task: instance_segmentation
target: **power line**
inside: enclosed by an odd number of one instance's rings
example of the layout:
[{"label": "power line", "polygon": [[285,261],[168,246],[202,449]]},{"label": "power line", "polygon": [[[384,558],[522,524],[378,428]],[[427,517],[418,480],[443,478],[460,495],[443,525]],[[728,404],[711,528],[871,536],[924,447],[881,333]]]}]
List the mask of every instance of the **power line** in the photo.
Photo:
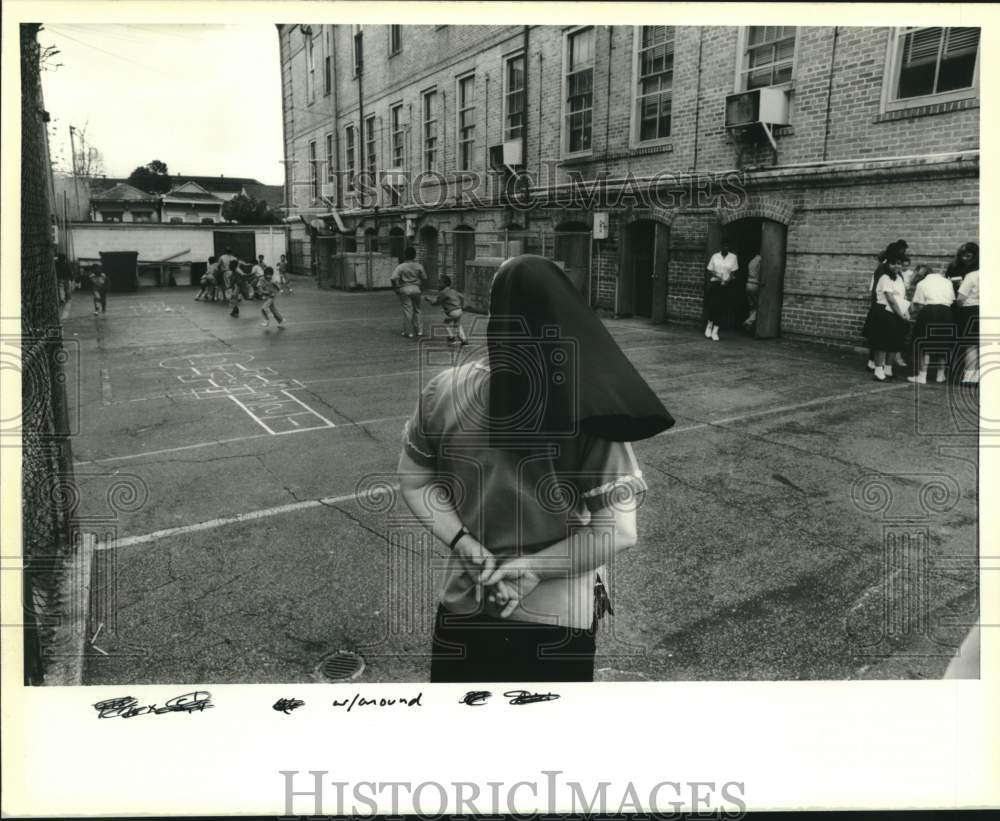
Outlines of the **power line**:
[{"label": "power line", "polygon": [[71,36],[64,31],[60,30],[50,24],[49,28],[69,40],[125,62],[165,76],[164,72],[160,70],[135,61]]}]

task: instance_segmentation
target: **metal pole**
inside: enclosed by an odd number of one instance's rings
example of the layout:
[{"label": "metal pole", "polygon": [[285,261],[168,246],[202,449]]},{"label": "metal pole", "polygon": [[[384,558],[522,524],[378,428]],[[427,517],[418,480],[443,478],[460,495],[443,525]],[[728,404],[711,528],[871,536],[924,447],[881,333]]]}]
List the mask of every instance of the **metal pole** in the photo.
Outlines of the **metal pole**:
[{"label": "metal pole", "polygon": [[69,130],[71,145],[71,156],[74,185],[77,213],[80,214],[80,204],[78,183],[77,174],[77,158],[74,139],[75,129],[71,124]]}]

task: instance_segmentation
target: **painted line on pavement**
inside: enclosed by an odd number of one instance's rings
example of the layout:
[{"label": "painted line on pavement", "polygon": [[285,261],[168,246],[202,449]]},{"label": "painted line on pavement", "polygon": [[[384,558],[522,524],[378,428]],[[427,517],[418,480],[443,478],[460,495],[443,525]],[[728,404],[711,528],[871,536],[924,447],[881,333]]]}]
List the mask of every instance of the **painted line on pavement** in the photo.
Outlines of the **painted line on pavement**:
[{"label": "painted line on pavement", "polygon": [[[119,548],[154,542],[158,539],[216,528],[238,523],[344,502],[355,501],[384,491],[380,488],[361,494],[356,493],[339,496],[293,503],[233,516],[215,519],[190,525],[180,526],[120,540],[116,544]],[[688,432],[771,414],[776,414],[820,404],[906,388],[910,384],[900,384],[864,391],[857,391],[819,398],[800,403],[760,411],[710,422],[706,422],[666,431],[664,435]],[[393,485],[395,491],[399,486]]]},{"label": "painted line on pavement", "polygon": [[[112,456],[83,460],[76,460],[73,464],[80,465],[124,461],[147,457],[156,456],[259,439],[266,438],[275,434],[263,433],[217,440],[118,456]],[[322,430],[344,430],[391,421],[410,419],[411,414],[370,419],[338,424],[334,427],[324,426],[300,430],[295,432],[304,433]]]},{"label": "painted line on pavement", "polygon": [[[239,514],[233,516],[214,519],[194,524],[165,529],[140,536],[126,538],[115,541],[97,549],[102,550],[146,544],[162,538],[213,529],[233,524],[256,520],[286,513],[317,508],[372,497],[379,497],[386,491],[384,486],[362,493],[355,493],[298,502],[262,510]],[[398,491],[398,485],[392,485],[392,491]]]}]

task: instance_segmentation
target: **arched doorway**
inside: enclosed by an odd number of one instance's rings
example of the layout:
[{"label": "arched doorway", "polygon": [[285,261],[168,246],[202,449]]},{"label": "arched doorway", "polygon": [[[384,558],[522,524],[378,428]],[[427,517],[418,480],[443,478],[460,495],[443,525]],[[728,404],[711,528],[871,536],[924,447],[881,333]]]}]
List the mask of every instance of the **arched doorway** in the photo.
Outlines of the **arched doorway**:
[{"label": "arched doorway", "polygon": [[406,246],[405,233],[402,227],[395,226],[389,230],[389,254],[399,262],[403,261],[403,253]]},{"label": "arched doorway", "polygon": [[424,226],[419,233],[419,239],[422,249],[422,263],[428,278],[428,285],[432,288],[437,288],[439,284],[438,279],[438,231],[432,226]]},{"label": "arched doorway", "polygon": [[465,264],[475,258],[475,234],[474,229],[468,226],[460,225],[455,228],[453,234],[453,252],[455,287],[460,290],[465,289]]},{"label": "arched doorway", "polygon": [[755,338],[766,339],[780,337],[787,235],[787,228],[785,224],[771,219],[759,217],[745,217],[731,222],[724,226],[717,225],[710,227],[708,256],[719,250],[719,243],[724,235],[729,241],[732,252],[736,254],[739,261],[738,283],[733,302],[733,323],[738,326],[746,319],[750,310],[745,291],[749,262],[760,253],[759,288],[756,321],[752,329]]},{"label": "arched doorway", "polygon": [[669,243],[669,226],[659,221],[650,219],[639,219],[626,224],[621,233],[617,308],[616,312],[623,316],[635,315],[649,318],[656,322],[664,322],[666,317],[666,298]]},{"label": "arched doorway", "polygon": [[554,259],[563,263],[565,272],[578,290],[584,294],[588,294],[591,263],[591,234],[588,226],[580,222],[563,222],[555,228],[554,247]]}]

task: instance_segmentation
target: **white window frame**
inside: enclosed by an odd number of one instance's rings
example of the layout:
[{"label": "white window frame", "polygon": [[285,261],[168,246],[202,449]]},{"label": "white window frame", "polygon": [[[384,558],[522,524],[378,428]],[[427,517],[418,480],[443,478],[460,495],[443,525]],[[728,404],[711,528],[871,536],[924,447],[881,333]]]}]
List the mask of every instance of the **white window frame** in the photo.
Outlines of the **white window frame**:
[{"label": "white window frame", "polygon": [[[749,72],[746,61],[749,37],[749,26],[740,26],[739,31],[736,58],[736,67],[734,83],[734,92],[738,93],[747,91],[746,82]],[[793,49],[791,76],[790,80],[772,85],[767,87],[784,90],[793,89],[799,70],[801,27],[795,26],[795,35]]]},{"label": "white window frame", "polygon": [[335,162],[336,164],[334,132],[329,132],[325,135],[326,161],[327,165],[326,182],[335,182]]},{"label": "white window frame", "polygon": [[308,141],[307,152],[307,161],[310,167],[311,200],[314,202],[318,201],[320,194],[320,178],[318,164],[318,145],[316,139]]},{"label": "white window frame", "polygon": [[[392,164],[388,167],[406,169],[406,125],[403,120],[404,105],[402,101],[398,101],[390,105],[389,110],[390,159]],[[397,135],[399,139],[399,164],[396,163],[397,155]],[[396,116],[398,112],[398,120]]]},{"label": "white window frame", "polygon": [[[560,129],[560,138],[561,156],[567,158],[588,156],[593,154],[594,120],[594,110],[596,83],[596,61],[598,40],[596,26],[590,25],[573,27],[564,32],[563,41],[563,54],[561,78]],[[591,132],[590,147],[576,151],[569,151],[568,104],[568,77],[570,46],[570,42],[573,37],[589,29],[594,31],[593,61],[591,67],[593,82],[591,96]]]},{"label": "white window frame", "polygon": [[350,28],[351,43],[352,77],[357,78],[358,73],[357,35],[362,34],[362,53],[364,50],[363,25],[359,24],[352,24]]},{"label": "white window frame", "polygon": [[[433,172],[437,170],[440,164],[441,157],[440,122],[441,118],[438,113],[440,98],[437,87],[432,87],[421,92],[421,108],[420,112],[421,124],[421,169],[426,172]],[[434,109],[432,119],[425,119],[427,113],[426,104],[426,99],[433,95]],[[428,161],[428,150],[434,151],[435,158],[433,162]],[[428,148],[428,137],[433,140],[433,148]],[[429,124],[432,132],[429,136],[428,129]]]},{"label": "white window frame", "polygon": [[[455,133],[456,137],[455,146],[455,171],[473,171],[475,155],[475,148],[477,141],[476,131],[478,124],[477,120],[478,108],[478,91],[476,81],[476,72],[472,70],[456,77],[455,92]],[[463,140],[461,129],[461,112],[473,110],[472,140]],[[472,80],[472,93],[473,105],[462,107],[461,86],[463,81]],[[466,143],[471,144],[468,163],[463,163],[462,159],[463,147]]]},{"label": "white window frame", "polygon": [[[376,116],[375,114],[370,114],[364,118],[362,130],[362,138],[365,142],[365,164],[364,173],[371,175],[373,179],[368,182],[374,185],[378,178],[379,165],[378,162],[378,134]],[[371,123],[371,127],[370,132],[371,136],[369,139],[369,123]]]},{"label": "white window frame", "polygon": [[982,31],[980,31],[980,40],[973,77],[973,84],[969,88],[935,94],[895,99],[901,65],[902,47],[906,34],[922,28],[932,27],[894,27],[889,30],[881,106],[882,113],[962,100],[978,98],[980,94],[980,73],[982,46]]},{"label": "white window frame", "polygon": [[[401,53],[403,48],[402,39],[402,25],[388,25],[388,56],[391,58]],[[393,49],[393,36],[394,30],[398,30],[399,38],[398,48]]]},{"label": "white window frame", "polygon": [[522,83],[522,112],[521,135],[517,137],[510,137],[509,117],[510,113],[508,105],[509,97],[509,76],[508,69],[511,62],[518,59],[522,60],[523,66],[524,80],[526,80],[527,70],[527,60],[523,48],[514,52],[504,55],[502,63],[502,97],[503,101],[502,110],[502,129],[503,143],[522,139],[526,125],[527,105],[527,98],[524,92],[526,83]]},{"label": "white window frame", "polygon": [[[639,76],[642,26],[634,26],[633,36],[634,40],[632,74],[632,94],[630,130],[630,148],[647,147],[666,144],[672,141],[674,133],[673,90],[671,90],[671,133],[665,137],[659,137],[643,141],[641,139],[641,122],[638,102],[640,97]],[[676,62],[676,48],[677,34],[676,27],[674,27],[674,53]]]},{"label": "white window frame", "polygon": [[314,35],[310,32],[305,38],[306,81],[307,91],[307,103],[311,105],[315,103],[316,91],[315,63],[315,40]]},{"label": "white window frame", "polygon": [[344,143],[345,171],[347,176],[346,185],[346,190],[352,193],[355,189],[355,179],[357,172],[357,155],[358,148],[357,141],[359,133],[357,128],[353,123],[349,123],[344,126]]}]

